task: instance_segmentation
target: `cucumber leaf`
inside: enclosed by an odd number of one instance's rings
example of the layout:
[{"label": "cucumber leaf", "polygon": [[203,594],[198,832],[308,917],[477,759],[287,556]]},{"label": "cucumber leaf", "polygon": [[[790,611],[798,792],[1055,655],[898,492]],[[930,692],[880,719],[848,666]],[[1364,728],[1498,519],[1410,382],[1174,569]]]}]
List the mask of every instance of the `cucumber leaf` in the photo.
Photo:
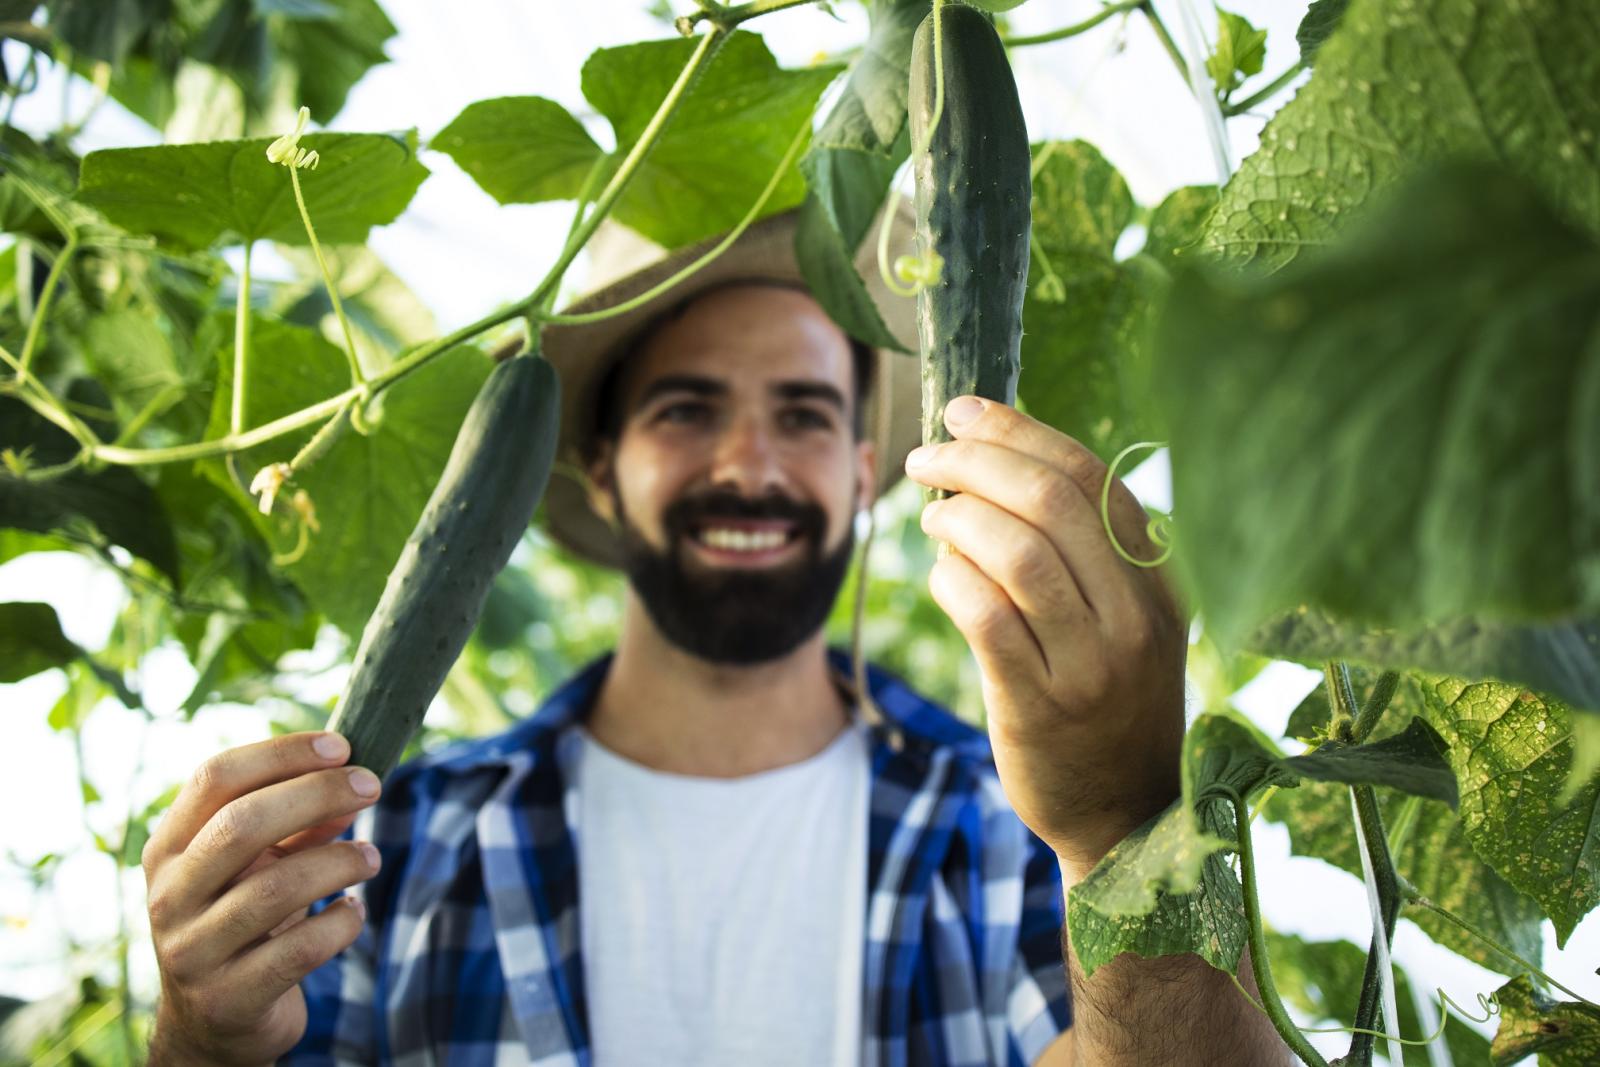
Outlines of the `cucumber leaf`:
[{"label": "cucumber leaf", "polygon": [[[290,245],[310,244],[293,193],[290,175],[265,157],[270,139],[100,150],[84,158],[77,197],[131,232],[151,234],[162,242],[183,249],[204,249],[220,242],[235,244],[267,239]],[[418,160],[415,130],[400,135],[318,133],[303,136],[301,147],[319,152],[319,167],[299,174],[304,198],[322,244],[362,244],[373,227],[390,223],[402,213],[429,172]]]},{"label": "cucumber leaf", "polygon": [[1466,618],[1549,624],[1600,610],[1600,247],[1556,217],[1531,188],[1499,168],[1459,164],[1422,175],[1335,247],[1268,278],[1242,278],[1214,270],[1186,270],[1171,290],[1157,345],[1154,399],[1172,446],[1174,514],[1181,517],[1173,568],[1220,645],[1234,648],[1268,617],[1303,604],[1375,626],[1406,629]]},{"label": "cucumber leaf", "polygon": [[450,155],[484,190],[502,204],[576,199],[591,168],[604,154],[579,121],[554,101],[535,96],[497,98],[472,103],[432,139],[430,147]]},{"label": "cucumber leaf", "polygon": [[1532,180],[1569,220],[1600,235],[1600,138],[1584,131],[1600,130],[1600,95],[1586,89],[1600,82],[1600,22],[1567,0],[1532,0],[1514,5],[1498,0],[1449,0],[1403,5],[1386,0],[1351,0],[1341,20],[1335,7],[1322,8],[1322,17],[1340,27],[1315,53],[1314,76],[1264,127],[1259,150],[1246,159],[1225,189],[1203,244],[1209,254],[1278,268],[1333,237],[1349,215],[1376,191],[1427,164],[1464,157],[1496,159]]},{"label": "cucumber leaf", "polygon": [[1295,33],[1300,50],[1302,62],[1310,65],[1324,42],[1333,34],[1349,5],[1350,0],[1313,0]]},{"label": "cucumber leaf", "polygon": [[1422,718],[1413,718],[1402,733],[1358,745],[1327,741],[1308,754],[1283,759],[1280,765],[1300,778],[1351,785],[1362,784],[1388,787],[1414,795],[1441,801],[1453,809],[1459,803],[1456,782],[1450,767],[1441,756],[1442,739]]},{"label": "cucumber leaf", "polygon": [[0,683],[14,683],[43,671],[64,666],[79,656],[83,651],[62,632],[57,614],[50,604],[36,602],[0,602]]},{"label": "cucumber leaf", "polygon": [[1264,63],[1267,32],[1256,28],[1244,17],[1217,7],[1218,37],[1212,54],[1207,58],[1205,65],[1220,95],[1226,96],[1241,85],[1248,76],[1261,73]]},{"label": "cucumber leaf", "polygon": [[1589,1067],[1600,1060],[1600,1010],[1578,1002],[1558,1002],[1539,993],[1528,976],[1521,975],[1497,990],[1501,1020],[1492,1045],[1495,1064],[1513,1064],[1537,1053],[1541,1067]]},{"label": "cucumber leaf", "polygon": [[1073,437],[1108,462],[1125,446],[1156,436],[1145,397],[1148,355],[1146,328],[1166,287],[1167,271],[1152,255],[1121,262],[1114,257],[1118,239],[1132,221],[1135,203],[1121,174],[1090,143],[1078,141],[1035,144],[1033,171],[1033,244],[1025,302],[1018,397],[1030,415]]},{"label": "cucumber leaf", "polygon": [[1600,903],[1600,830],[1594,815],[1600,808],[1600,773],[1562,795],[1574,757],[1572,711],[1559,701],[1515,686],[1431,676],[1421,683],[1426,718],[1446,742],[1446,755],[1461,787],[1460,823],[1475,851],[1513,886],[1536,901],[1554,923],[1558,945],[1563,945],[1580,919]]},{"label": "cucumber leaf", "polygon": [[[1600,712],[1600,616],[1546,624],[1520,624],[1473,618],[1407,630],[1371,627],[1340,620],[1326,612],[1301,607],[1265,624],[1243,642],[1248,649],[1278,658],[1293,660],[1318,669],[1328,660],[1338,659],[1385,668],[1411,668],[1475,679],[1492,678],[1546,692],[1579,709]],[[1314,717],[1313,725],[1327,725],[1329,709],[1320,686],[1307,700],[1320,700],[1320,717]],[[1311,736],[1291,729],[1290,736]],[[1298,724],[1299,709],[1290,724]]]}]

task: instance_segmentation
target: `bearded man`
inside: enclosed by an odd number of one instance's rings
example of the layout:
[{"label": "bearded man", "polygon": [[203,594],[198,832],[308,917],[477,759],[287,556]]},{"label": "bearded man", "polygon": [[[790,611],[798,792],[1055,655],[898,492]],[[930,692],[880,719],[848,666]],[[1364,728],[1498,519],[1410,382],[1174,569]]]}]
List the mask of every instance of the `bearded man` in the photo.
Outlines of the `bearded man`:
[{"label": "bearded man", "polygon": [[[576,553],[625,571],[630,582],[616,650],[566,683],[532,716],[503,734],[450,747],[400,766],[384,784],[340,766],[349,753],[333,735],[292,735],[223,753],[196,774],[145,853],[164,989],[152,1063],[679,1065],[1279,1064],[1289,1056],[1263,1015],[1199,958],[1118,958],[1085,980],[1063,938],[1063,889],[1178,794],[1187,617],[1161,574],[1120,560],[1105,536],[1096,504],[1106,467],[1079,443],[1003,405],[962,397],[943,413],[956,441],[913,451],[919,433],[916,360],[879,353],[845,335],[807,291],[794,260],[792,213],[758,223],[711,265],[617,318],[545,330],[543,349],[563,377],[563,454],[585,477],[553,480],[546,503],[549,531]],[[982,671],[987,737],[876,669],[857,693],[846,658],[826,648],[822,626],[848,567],[855,519],[900,473],[955,494],[923,511],[923,529],[952,547],[929,576],[933,595],[967,640]],[[661,257],[579,302],[574,312],[611,307],[651,290],[701,254],[702,247]],[[1111,511],[1120,542],[1150,557],[1142,507],[1116,482]],[[864,256],[861,270],[890,329],[912,339],[913,301],[889,294]]]}]

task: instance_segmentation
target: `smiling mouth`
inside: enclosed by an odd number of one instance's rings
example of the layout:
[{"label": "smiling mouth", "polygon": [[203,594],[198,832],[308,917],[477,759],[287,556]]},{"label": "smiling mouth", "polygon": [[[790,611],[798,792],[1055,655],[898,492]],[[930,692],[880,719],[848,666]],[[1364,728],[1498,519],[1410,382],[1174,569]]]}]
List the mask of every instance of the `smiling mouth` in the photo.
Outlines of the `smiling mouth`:
[{"label": "smiling mouth", "polygon": [[697,544],[718,552],[754,555],[782,549],[796,540],[799,534],[798,527],[789,523],[777,524],[770,523],[750,524],[712,522],[696,528],[692,537]]}]

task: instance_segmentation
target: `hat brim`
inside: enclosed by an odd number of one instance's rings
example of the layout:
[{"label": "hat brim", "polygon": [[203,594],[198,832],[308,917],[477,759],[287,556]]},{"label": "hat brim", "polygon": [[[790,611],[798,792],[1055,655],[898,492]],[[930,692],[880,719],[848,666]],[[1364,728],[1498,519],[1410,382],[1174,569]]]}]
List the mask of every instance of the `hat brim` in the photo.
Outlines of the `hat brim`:
[{"label": "hat brim", "polygon": [[[753,223],[727,250],[685,280],[624,313],[588,324],[547,324],[541,332],[541,352],[557,371],[562,387],[559,459],[544,496],[548,531],[562,546],[594,562],[618,568],[623,557],[615,528],[593,510],[583,474],[596,422],[597,393],[606,375],[639,332],[661,314],[700,292],[738,280],[766,280],[806,285],[794,249],[799,212],[791,211]],[[856,267],[886,327],[913,355],[877,348],[874,397],[866,398],[865,427],[869,439],[887,443],[877,458],[877,490],[880,495],[901,478],[905,456],[920,443],[920,376],[917,364],[916,299],[892,292],[876,268],[875,224],[856,257]],[[708,252],[721,238],[664,254],[646,266],[574,302],[563,314],[582,314],[617,306],[654,288]],[[909,247],[914,221],[908,206],[902,204],[894,223],[895,247]],[[879,416],[887,408],[887,438],[880,432]]]}]

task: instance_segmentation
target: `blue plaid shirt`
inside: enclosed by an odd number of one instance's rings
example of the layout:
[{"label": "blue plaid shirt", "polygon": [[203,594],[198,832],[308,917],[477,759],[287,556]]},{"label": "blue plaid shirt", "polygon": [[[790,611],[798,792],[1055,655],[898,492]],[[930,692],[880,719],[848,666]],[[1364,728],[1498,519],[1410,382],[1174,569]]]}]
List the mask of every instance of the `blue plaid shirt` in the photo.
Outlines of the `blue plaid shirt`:
[{"label": "blue plaid shirt", "polygon": [[[531,717],[501,734],[448,747],[401,766],[388,778],[383,796],[346,834],[374,841],[384,857],[380,874],[358,887],[369,917],[357,942],[303,979],[310,1023],[303,1040],[278,1063],[297,1066],[362,1064],[587,1067],[592,1063],[580,937],[577,856],[568,817],[577,801],[564,772],[580,738],[569,728],[587,713],[610,661],[602,658],[566,683]],[[868,683],[886,721],[872,724],[861,1061],[865,1067],[1031,1065],[1072,1019],[1062,949],[1062,890],[1056,857],[1018,819],[1000,790],[986,736],[874,668]]]}]

